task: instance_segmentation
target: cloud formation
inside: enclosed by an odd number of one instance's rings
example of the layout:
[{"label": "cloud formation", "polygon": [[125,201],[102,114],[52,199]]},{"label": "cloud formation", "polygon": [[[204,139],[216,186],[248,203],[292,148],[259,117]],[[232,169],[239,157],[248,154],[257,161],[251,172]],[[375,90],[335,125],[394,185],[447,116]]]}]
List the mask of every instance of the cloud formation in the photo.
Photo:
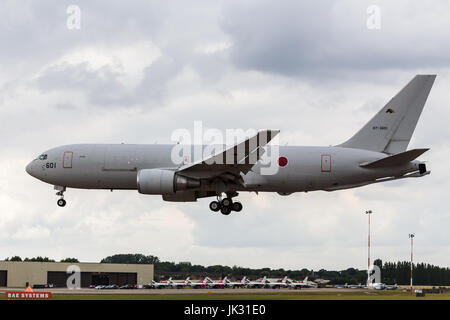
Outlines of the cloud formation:
[{"label": "cloud formation", "polygon": [[[416,232],[417,260],[450,266],[449,234],[450,210],[445,201],[450,179],[445,160],[450,157],[448,120],[450,113],[444,102],[450,100],[448,40],[450,24],[445,14],[450,8],[446,1],[378,1],[382,12],[381,30],[367,30],[366,25],[368,2],[340,1],[301,2],[295,1],[191,1],[189,5],[173,1],[135,1],[124,3],[119,1],[79,1],[81,12],[81,30],[68,30],[66,25],[68,1],[3,1],[0,5],[0,41],[5,44],[0,52],[0,209],[0,257],[46,255],[56,259],[74,255],[82,261],[98,261],[105,256],[122,252],[140,252],[159,256],[162,260],[189,261],[193,263],[238,265],[251,267],[326,268],[366,267],[366,209],[373,209],[373,256],[388,260],[407,260],[409,251],[408,233]],[[179,128],[192,129],[194,120],[202,120],[205,128],[280,128],[280,144],[299,145],[333,145],[345,141],[417,73],[437,73],[438,77],[409,147],[431,147],[424,157],[433,173],[422,179],[395,182],[336,192],[316,192],[282,197],[277,194],[240,194],[245,211],[227,217],[209,212],[207,198],[195,203],[167,203],[157,196],[144,196],[132,191],[67,190],[68,205],[63,209],[57,207],[53,188],[28,176],[24,169],[28,162],[46,149],[70,143],[170,143],[171,132]]]}]

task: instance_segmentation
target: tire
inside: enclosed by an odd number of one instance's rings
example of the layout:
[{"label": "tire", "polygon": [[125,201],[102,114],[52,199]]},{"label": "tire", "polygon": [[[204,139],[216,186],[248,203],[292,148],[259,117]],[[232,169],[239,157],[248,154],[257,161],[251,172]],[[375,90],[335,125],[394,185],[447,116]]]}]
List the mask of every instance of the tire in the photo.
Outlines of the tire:
[{"label": "tire", "polygon": [[233,203],[231,198],[224,198],[221,203],[221,204],[223,207],[227,207],[232,206]]},{"label": "tire", "polygon": [[221,206],[219,202],[217,201],[212,201],[209,205],[210,210],[216,212],[218,212],[221,208]]},{"label": "tire", "polygon": [[231,207],[225,206],[220,209],[220,210],[223,215],[228,215],[230,214],[232,210],[231,211]]},{"label": "tire", "polygon": [[57,201],[57,205],[61,207],[64,207],[66,205],[66,201],[64,199],[60,199]]},{"label": "tire", "polygon": [[240,212],[243,208],[242,204],[239,202],[233,202],[232,206],[232,210],[238,212]]}]

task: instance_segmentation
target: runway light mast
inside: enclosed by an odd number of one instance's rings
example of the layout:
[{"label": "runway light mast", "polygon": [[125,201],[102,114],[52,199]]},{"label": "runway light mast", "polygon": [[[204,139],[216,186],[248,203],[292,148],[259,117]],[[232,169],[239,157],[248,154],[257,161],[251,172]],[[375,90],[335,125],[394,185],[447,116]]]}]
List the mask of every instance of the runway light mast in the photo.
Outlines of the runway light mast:
[{"label": "runway light mast", "polygon": [[372,210],[366,210],[365,212],[368,216],[368,269],[367,271],[368,275],[367,284],[367,288],[370,289],[370,215],[372,214]]},{"label": "runway light mast", "polygon": [[411,260],[410,267],[411,271],[410,276],[410,290],[411,296],[413,293],[413,240],[415,236],[415,234],[409,234],[409,238],[411,239]]}]

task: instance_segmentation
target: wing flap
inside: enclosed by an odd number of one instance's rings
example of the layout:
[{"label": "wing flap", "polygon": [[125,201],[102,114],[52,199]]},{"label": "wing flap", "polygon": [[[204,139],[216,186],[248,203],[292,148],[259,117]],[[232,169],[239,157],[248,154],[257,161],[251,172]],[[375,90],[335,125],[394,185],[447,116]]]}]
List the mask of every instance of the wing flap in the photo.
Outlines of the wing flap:
[{"label": "wing flap", "polygon": [[257,134],[217,154],[193,163],[185,165],[179,168],[178,172],[191,176],[196,175],[199,177],[213,177],[225,173],[230,173],[237,176],[241,173],[247,173],[261,158],[264,153],[263,147],[271,141],[280,131],[278,130],[262,130],[257,132]]}]

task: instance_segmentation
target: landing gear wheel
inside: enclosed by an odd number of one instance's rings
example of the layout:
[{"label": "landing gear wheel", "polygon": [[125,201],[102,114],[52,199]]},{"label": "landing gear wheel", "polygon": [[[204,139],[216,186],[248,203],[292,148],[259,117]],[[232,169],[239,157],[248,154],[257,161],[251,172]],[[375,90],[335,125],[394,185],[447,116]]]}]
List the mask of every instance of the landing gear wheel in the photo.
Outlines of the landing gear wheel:
[{"label": "landing gear wheel", "polygon": [[242,204],[239,202],[233,202],[232,205],[232,210],[238,212],[240,212],[243,208]]},{"label": "landing gear wheel", "polygon": [[232,210],[230,206],[222,206],[220,210],[223,215],[228,215],[230,214]]},{"label": "landing gear wheel", "polygon": [[215,211],[213,212],[218,212],[221,208],[221,206],[219,202],[217,201],[212,201],[209,205],[210,210]]},{"label": "landing gear wheel", "polygon": [[221,203],[222,207],[231,207],[232,203],[233,203],[231,198],[226,198],[222,200]]},{"label": "landing gear wheel", "polygon": [[66,201],[64,199],[60,199],[57,201],[57,205],[61,207],[64,207],[66,205]]}]

